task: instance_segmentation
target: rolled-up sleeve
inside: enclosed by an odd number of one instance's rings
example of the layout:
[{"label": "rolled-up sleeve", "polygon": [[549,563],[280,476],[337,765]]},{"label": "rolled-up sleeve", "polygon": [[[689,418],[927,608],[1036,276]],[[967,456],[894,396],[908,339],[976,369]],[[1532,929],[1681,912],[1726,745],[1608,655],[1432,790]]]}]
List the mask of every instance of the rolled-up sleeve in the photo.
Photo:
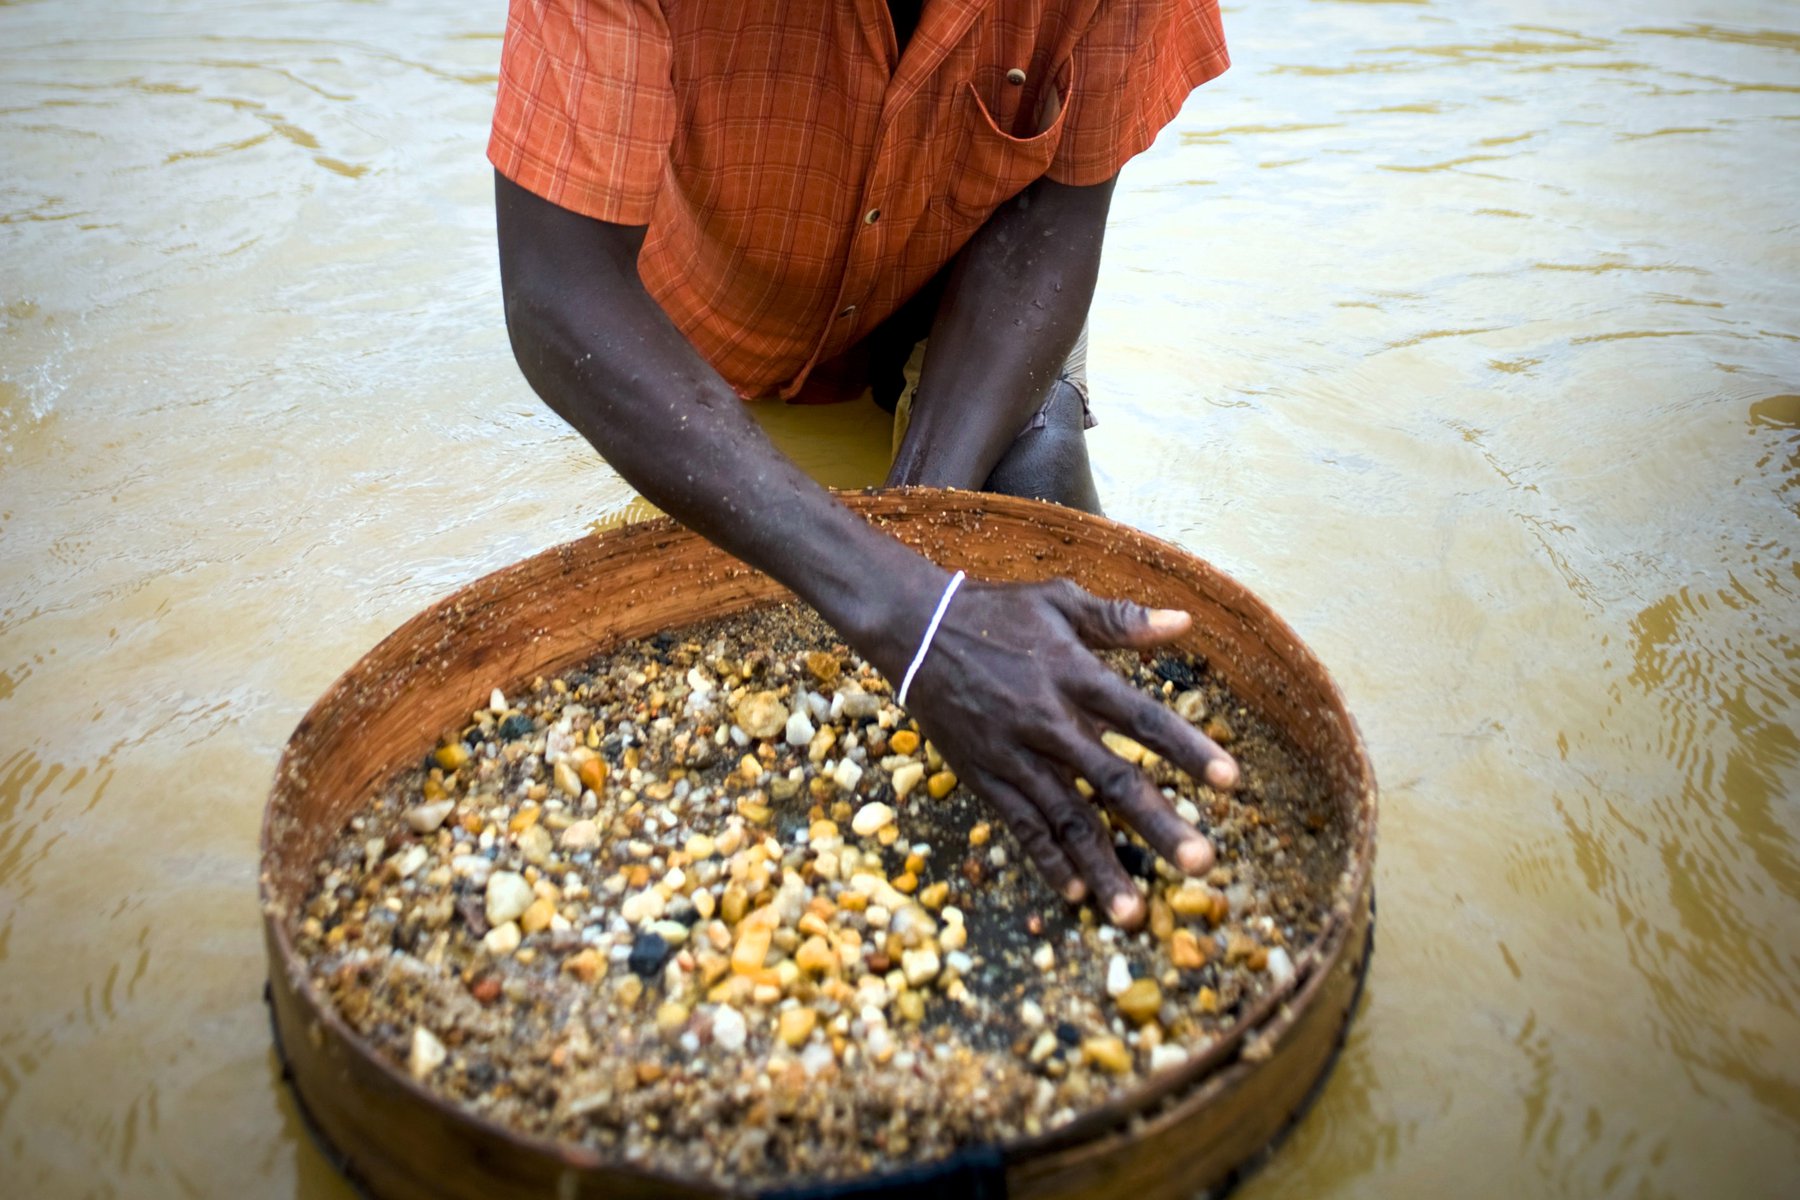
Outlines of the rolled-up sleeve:
[{"label": "rolled-up sleeve", "polygon": [[556,205],[596,219],[628,225],[647,225],[667,168],[676,119],[669,30],[657,0],[512,0],[507,21],[488,156],[496,169],[509,180]]},{"label": "rolled-up sleeve", "polygon": [[1054,182],[1085,187],[1113,177],[1129,159],[1148,148],[1162,128],[1172,119],[1193,89],[1224,72],[1229,61],[1217,0],[1106,0],[1073,52],[1074,71],[1064,133],[1047,174]]}]

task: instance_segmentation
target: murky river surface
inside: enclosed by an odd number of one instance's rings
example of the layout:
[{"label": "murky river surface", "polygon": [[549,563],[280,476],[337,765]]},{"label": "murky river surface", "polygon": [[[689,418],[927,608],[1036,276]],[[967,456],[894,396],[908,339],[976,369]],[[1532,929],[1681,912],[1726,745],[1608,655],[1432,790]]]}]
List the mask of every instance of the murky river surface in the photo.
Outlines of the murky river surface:
[{"label": "murky river surface", "polygon": [[[1110,512],[1221,562],[1286,613],[1339,676],[1384,778],[1379,945],[1364,1010],[1322,1102],[1241,1195],[1778,1195],[1800,1177],[1800,557],[1800,6],[1740,3],[1267,2],[1229,11],[1236,68],[1200,94],[1121,185],[1093,322],[1097,462]],[[154,15],[62,0],[0,6],[0,1186],[6,1196],[345,1196],[282,1093],[259,995],[264,964],[255,900],[257,821],[278,748],[325,685],[398,622],[459,585],[620,513],[629,491],[535,401],[514,370],[501,327],[484,148],[502,4],[174,3]],[[803,458],[840,483],[879,475],[884,432],[866,410],[774,414]]]}]

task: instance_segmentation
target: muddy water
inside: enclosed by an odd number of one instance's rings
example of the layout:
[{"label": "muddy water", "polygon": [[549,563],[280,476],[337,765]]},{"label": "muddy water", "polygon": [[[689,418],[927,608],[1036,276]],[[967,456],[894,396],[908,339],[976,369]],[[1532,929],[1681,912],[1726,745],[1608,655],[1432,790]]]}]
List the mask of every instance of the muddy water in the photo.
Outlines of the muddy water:
[{"label": "muddy water", "polygon": [[[1230,12],[1237,68],[1196,99],[1122,184],[1094,318],[1095,452],[1111,512],[1216,559],[1284,611],[1336,671],[1360,716],[1385,782],[1378,952],[1364,1011],[1321,1103],[1242,1195],[1773,1195],[1800,1173],[1800,736],[1800,569],[1800,10],[1785,4],[1267,2]],[[0,6],[0,1174],[16,1196],[345,1196],[282,1095],[263,1017],[254,882],[259,801],[286,733],[331,679],[403,618],[465,581],[624,512],[629,491],[538,406],[514,373],[499,322],[483,142],[502,6],[170,3],[155,16],[63,0]],[[773,415],[798,454],[837,483],[879,474],[883,431],[867,412]]]}]

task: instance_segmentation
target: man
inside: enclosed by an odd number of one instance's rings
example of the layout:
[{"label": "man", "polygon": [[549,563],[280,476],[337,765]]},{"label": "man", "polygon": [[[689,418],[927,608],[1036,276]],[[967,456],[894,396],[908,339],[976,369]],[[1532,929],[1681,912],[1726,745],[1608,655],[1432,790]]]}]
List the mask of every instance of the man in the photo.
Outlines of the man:
[{"label": "man", "polygon": [[928,321],[928,347],[888,483],[1001,489],[1097,507],[1082,437],[1086,401],[1069,362],[1092,298],[1109,200],[1121,165],[1147,146],[1193,88],[1227,65],[1214,0],[846,0],[512,0],[492,140],[503,289],[514,352],[531,386],[654,505],[793,589],[892,681],[912,677],[906,707],[964,780],[997,807],[1047,880],[1075,902],[1093,894],[1113,921],[1135,928],[1147,914],[1095,808],[1073,788],[1077,777],[1167,860],[1194,874],[1211,867],[1213,849],[1138,771],[1104,749],[1099,731],[1118,727],[1218,787],[1235,785],[1237,764],[1185,722],[1112,676],[1085,647],[1150,647],[1183,632],[1188,615],[1097,599],[1068,584],[968,585],[852,515],[769,444],[741,401],[860,390],[868,376],[885,392]]}]

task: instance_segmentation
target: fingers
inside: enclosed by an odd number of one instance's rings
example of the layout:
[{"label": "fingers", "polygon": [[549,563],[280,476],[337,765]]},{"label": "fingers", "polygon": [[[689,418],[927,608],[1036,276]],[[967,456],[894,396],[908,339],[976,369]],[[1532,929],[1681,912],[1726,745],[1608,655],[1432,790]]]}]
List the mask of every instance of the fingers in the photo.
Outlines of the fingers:
[{"label": "fingers", "polygon": [[982,776],[973,781],[978,791],[997,807],[1023,849],[1050,886],[1072,902],[1078,903],[1086,897],[1088,889],[1074,865],[1058,843],[1037,804],[1013,786],[991,776]]},{"label": "fingers", "polygon": [[1071,767],[1084,776],[1110,810],[1139,833],[1155,852],[1187,874],[1196,875],[1210,870],[1217,858],[1210,842],[1175,812],[1171,804],[1141,771],[1096,741],[1085,738],[1069,742],[1063,749]]},{"label": "fingers", "polygon": [[1191,615],[1178,610],[1153,609],[1124,600],[1098,598],[1065,579],[1054,584],[1053,600],[1085,644],[1095,648],[1143,649],[1166,642],[1185,633],[1191,625]]},{"label": "fingers", "polygon": [[1153,749],[1193,777],[1223,791],[1236,787],[1242,777],[1237,762],[1219,745],[1161,703],[1131,688],[1102,667],[1093,673],[1084,701],[1092,713],[1114,728]]},{"label": "fingers", "polygon": [[1094,807],[1079,797],[1069,782],[1043,764],[1024,765],[1021,790],[1027,795],[1064,853],[1095,894],[1103,910],[1114,923],[1125,929],[1139,928],[1147,917],[1147,908],[1132,879],[1120,863],[1103,819]]}]

